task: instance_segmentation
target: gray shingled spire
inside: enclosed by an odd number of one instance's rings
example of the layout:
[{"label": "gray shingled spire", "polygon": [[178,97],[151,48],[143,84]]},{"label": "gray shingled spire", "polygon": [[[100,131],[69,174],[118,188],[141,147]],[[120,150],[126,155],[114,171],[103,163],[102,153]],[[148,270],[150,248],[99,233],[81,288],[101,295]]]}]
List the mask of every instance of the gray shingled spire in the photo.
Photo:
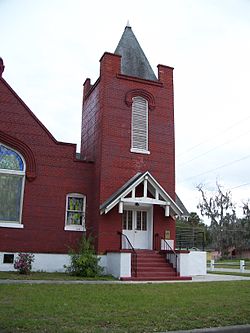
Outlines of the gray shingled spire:
[{"label": "gray shingled spire", "polygon": [[129,27],[128,23],[114,53],[122,56],[121,63],[121,73],[127,75],[137,77],[144,79],[153,80],[157,80],[157,79],[145,55],[130,26]]}]

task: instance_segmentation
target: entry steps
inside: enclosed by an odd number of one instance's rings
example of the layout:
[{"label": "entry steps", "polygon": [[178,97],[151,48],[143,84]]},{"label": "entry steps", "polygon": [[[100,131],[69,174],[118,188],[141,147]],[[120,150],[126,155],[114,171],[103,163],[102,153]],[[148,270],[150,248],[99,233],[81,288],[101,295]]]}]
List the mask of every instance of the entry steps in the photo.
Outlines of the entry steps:
[{"label": "entry steps", "polygon": [[173,268],[173,265],[166,260],[166,253],[163,252],[161,253],[157,251],[149,250],[136,250],[137,258],[137,262],[136,273],[134,273],[132,277],[121,277],[120,279],[124,281],[153,281],[176,280],[192,280],[192,278],[185,276],[181,276],[177,273],[175,268]]}]

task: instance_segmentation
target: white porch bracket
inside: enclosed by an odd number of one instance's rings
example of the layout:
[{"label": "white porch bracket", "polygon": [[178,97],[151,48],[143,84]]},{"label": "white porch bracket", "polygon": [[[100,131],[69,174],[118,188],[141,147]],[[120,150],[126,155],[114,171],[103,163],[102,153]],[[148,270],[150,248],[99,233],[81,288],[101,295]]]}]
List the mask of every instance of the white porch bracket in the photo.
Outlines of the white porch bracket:
[{"label": "white porch bracket", "polygon": [[143,193],[143,197],[145,197],[146,199],[147,195],[147,191],[148,191],[147,187],[148,183],[148,179],[147,175],[144,179]]},{"label": "white porch bracket", "polygon": [[165,215],[167,218],[170,214],[170,206],[171,205],[167,204],[165,206]]},{"label": "white porch bracket", "polygon": [[119,204],[119,213],[122,214],[123,212],[123,206],[124,206],[122,201],[120,201]]}]

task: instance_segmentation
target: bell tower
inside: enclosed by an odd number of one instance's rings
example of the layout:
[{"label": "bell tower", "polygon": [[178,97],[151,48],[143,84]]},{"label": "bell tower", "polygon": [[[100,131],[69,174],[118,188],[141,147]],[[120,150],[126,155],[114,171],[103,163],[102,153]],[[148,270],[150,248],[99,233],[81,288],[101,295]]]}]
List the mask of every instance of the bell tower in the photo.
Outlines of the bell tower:
[{"label": "bell tower", "polygon": [[108,216],[100,216],[100,206],[130,179],[139,173],[150,172],[174,201],[175,199],[174,114],[173,91],[173,68],[158,64],[158,78],[155,74],[130,26],[126,26],[114,53],[105,53],[100,60],[100,78],[92,85],[90,79],[86,79],[84,84],[81,145],[81,153],[83,157],[94,162],[94,182],[93,186],[95,199],[93,209],[96,214],[92,222],[96,233],[100,235],[109,231],[110,235],[103,240],[98,235],[99,249],[108,248],[106,242],[113,245],[116,241],[115,236],[111,236],[111,230],[119,230],[121,222],[120,217],[110,217],[116,213],[110,212],[109,223],[103,222]]}]

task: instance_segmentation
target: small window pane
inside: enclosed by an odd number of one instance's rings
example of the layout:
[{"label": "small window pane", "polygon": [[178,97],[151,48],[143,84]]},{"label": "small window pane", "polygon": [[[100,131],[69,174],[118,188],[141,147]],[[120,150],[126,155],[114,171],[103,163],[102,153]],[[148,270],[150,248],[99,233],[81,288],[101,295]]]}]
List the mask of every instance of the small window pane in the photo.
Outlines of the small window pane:
[{"label": "small window pane", "polygon": [[142,213],[142,230],[146,231],[147,229],[147,213],[148,212],[144,211]]},{"label": "small window pane", "polygon": [[20,218],[20,212],[22,192],[23,176],[18,175],[6,174],[0,174],[0,221],[9,222],[19,222]]},{"label": "small window pane", "polygon": [[123,229],[126,230],[127,228],[127,216],[126,211],[125,211],[122,216],[123,224]]},{"label": "small window pane", "polygon": [[24,171],[24,164],[22,159],[20,155],[19,155],[14,151],[0,144],[0,169],[6,169],[13,170]]},{"label": "small window pane", "polygon": [[73,211],[82,211],[83,209],[83,198],[71,197],[69,197],[68,200],[68,210]]},{"label": "small window pane", "polygon": [[131,230],[132,230],[132,211],[127,211],[127,216],[128,228],[126,229]]},{"label": "small window pane", "polygon": [[136,219],[136,230],[141,230],[141,213],[142,212],[138,211],[136,213],[137,218]]},{"label": "small window pane", "polygon": [[123,229],[126,230],[132,230],[132,211],[128,210],[125,210],[123,214]]},{"label": "small window pane", "polygon": [[78,213],[68,212],[67,215],[67,224],[70,225],[82,225],[82,213]]}]

